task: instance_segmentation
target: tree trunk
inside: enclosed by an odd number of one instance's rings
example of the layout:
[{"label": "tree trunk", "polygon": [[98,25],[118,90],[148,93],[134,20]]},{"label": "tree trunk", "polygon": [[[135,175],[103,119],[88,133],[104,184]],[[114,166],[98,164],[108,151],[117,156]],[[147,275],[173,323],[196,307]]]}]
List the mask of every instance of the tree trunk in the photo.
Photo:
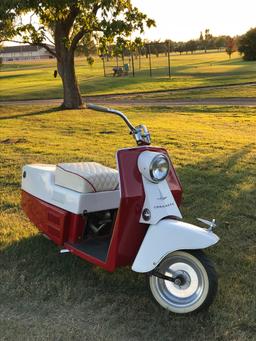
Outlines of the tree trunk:
[{"label": "tree trunk", "polygon": [[57,61],[58,72],[62,80],[63,86],[64,99],[62,105],[63,108],[68,109],[77,109],[83,107],[83,103],[79,88],[77,82],[75,73],[74,58],[74,52],[67,49],[62,49],[59,57]]}]

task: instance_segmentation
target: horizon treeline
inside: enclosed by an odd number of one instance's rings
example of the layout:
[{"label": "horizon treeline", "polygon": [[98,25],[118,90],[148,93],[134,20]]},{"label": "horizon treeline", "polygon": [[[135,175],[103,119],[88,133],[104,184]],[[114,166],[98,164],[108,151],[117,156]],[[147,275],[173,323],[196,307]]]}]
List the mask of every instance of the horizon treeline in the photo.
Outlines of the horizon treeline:
[{"label": "horizon treeline", "polygon": [[185,41],[176,41],[169,39],[163,41],[159,40],[143,40],[138,38],[133,42],[128,43],[124,41],[117,42],[116,44],[110,44],[99,49],[94,41],[84,41],[78,48],[77,54],[96,55],[94,54],[113,56],[130,55],[132,51],[135,54],[139,54],[147,57],[148,54],[152,54],[157,56],[161,54],[173,53],[174,52],[182,54],[183,53],[190,53],[192,54],[197,51],[202,51],[206,52],[212,50],[226,51],[230,46],[232,41],[232,49],[237,50],[237,44],[240,38],[240,36],[231,37],[228,35],[213,36],[208,28],[203,32],[201,32],[198,39],[192,39]]}]

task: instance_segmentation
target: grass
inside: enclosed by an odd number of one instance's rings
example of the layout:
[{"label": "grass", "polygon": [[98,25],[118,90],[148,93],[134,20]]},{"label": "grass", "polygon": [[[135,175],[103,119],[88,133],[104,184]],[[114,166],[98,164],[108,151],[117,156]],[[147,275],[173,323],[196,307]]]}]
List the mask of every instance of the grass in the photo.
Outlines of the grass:
[{"label": "grass", "polygon": [[134,95],[133,98],[142,98],[158,100],[158,101],[172,99],[193,99],[216,98],[238,98],[236,97],[245,98],[256,98],[256,85],[242,86],[240,85],[238,86],[228,88],[202,89],[182,90],[170,92],[157,93],[143,94]]},{"label": "grass", "polygon": [[[111,76],[107,77],[103,77],[102,61],[97,57],[93,67],[88,66],[85,58],[77,58],[76,63],[76,70],[81,90],[82,95],[113,93],[113,94],[126,92],[162,90],[175,89],[194,86],[204,86],[220,84],[237,83],[256,81],[255,73],[256,69],[256,62],[244,62],[238,54],[235,54],[230,61],[226,53],[216,53],[185,55],[171,55],[171,68],[172,78],[168,79],[167,60],[166,56],[152,57],[153,78],[149,76],[148,65],[148,59],[142,57],[141,68],[139,72],[139,61],[135,59],[136,76],[133,78],[131,74],[127,77],[111,77],[112,67],[117,63],[113,60],[107,63],[107,73]],[[9,62],[2,66],[0,77],[1,83],[0,100],[51,98],[62,98],[62,87],[60,77],[54,78],[53,73],[56,68],[56,60],[39,61],[15,62]],[[124,62],[129,62],[127,58]]]},{"label": "grass", "polygon": [[[52,163],[63,161],[96,161],[115,167],[115,149],[134,145],[120,119],[89,111],[60,111],[51,107],[25,106],[0,107],[0,216],[0,274],[0,321],[1,339],[6,340],[162,340],[237,340],[254,340],[256,331],[255,310],[255,264],[256,260],[255,237],[256,220],[255,211],[255,153],[256,109],[233,107],[200,107],[167,109],[163,108],[134,108],[127,113],[134,123],[145,123],[151,131],[153,144],[163,146],[168,149],[184,187],[184,198],[182,209],[185,220],[195,223],[195,217],[216,217],[221,223],[217,231],[221,239],[221,243],[207,251],[216,264],[221,279],[217,299],[208,312],[192,316],[173,316],[152,301],[144,277],[125,268],[110,274],[71,255],[59,255],[57,247],[42,237],[20,210],[20,192],[21,168],[24,164],[37,162]],[[105,130],[112,130],[112,134],[101,134]]]}]

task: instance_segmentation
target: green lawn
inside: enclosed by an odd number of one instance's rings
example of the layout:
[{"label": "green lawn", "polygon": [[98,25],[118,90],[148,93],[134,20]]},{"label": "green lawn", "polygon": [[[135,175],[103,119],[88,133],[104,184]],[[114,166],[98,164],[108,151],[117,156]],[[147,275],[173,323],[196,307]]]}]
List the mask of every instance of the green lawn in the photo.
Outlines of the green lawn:
[{"label": "green lawn", "polygon": [[[20,209],[20,186],[22,165],[35,162],[54,163],[62,161],[96,161],[115,167],[115,149],[134,145],[121,119],[86,110],[74,111],[60,111],[50,107],[29,106],[0,107],[0,275],[0,327],[2,340],[162,340],[234,340],[241,341],[254,339],[256,331],[255,310],[255,294],[256,290],[255,273],[256,251],[255,246],[256,228],[255,203],[256,197],[255,184],[256,108],[222,107],[217,106],[167,109],[163,108],[134,108],[128,111],[128,115],[135,124],[144,122],[151,131],[153,144],[167,147],[184,187],[184,197],[182,209],[185,220],[195,223],[195,217],[217,218],[221,222],[217,232],[221,238],[220,243],[207,251],[216,264],[220,278],[217,299],[208,312],[192,316],[174,316],[161,308],[151,300],[144,276],[124,268],[110,274],[71,255],[59,255],[57,247],[39,234],[37,230],[27,219]],[[113,132],[106,135],[105,130]]]},{"label": "green lawn", "polygon": [[[139,59],[135,60],[136,76],[133,78],[131,74],[127,77],[103,77],[102,61],[97,57],[93,67],[88,66],[85,58],[77,58],[76,63],[76,69],[82,95],[88,95],[97,94],[148,91],[172,89],[195,86],[204,86],[220,84],[237,83],[252,81],[256,81],[256,62],[244,62],[238,54],[234,54],[230,61],[226,53],[219,53],[205,53],[190,55],[171,55],[171,68],[172,78],[168,79],[167,60],[165,56],[156,57],[152,57],[153,77],[149,77],[148,66],[148,59],[144,58],[141,63],[141,70],[138,72],[139,64]],[[8,62],[1,68],[0,79],[0,100],[16,99],[57,98],[62,97],[62,87],[60,78],[55,79],[52,74],[56,68],[56,60],[32,61],[19,63],[13,62]],[[111,74],[112,67],[116,64],[115,60],[111,60],[108,64],[106,73]],[[129,62],[127,58],[124,62]]]},{"label": "green lawn", "polygon": [[200,89],[184,90],[165,92],[144,94],[134,95],[130,97],[137,98],[153,99],[158,101],[172,99],[193,99],[216,98],[232,98],[236,97],[245,98],[256,98],[256,83],[255,85],[241,86],[230,87],[210,89]]}]

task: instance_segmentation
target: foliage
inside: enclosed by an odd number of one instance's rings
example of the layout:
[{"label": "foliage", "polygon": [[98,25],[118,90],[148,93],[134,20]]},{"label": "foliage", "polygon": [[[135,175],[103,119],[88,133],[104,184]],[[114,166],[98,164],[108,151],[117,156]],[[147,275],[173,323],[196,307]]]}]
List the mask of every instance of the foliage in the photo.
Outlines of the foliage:
[{"label": "foliage", "polygon": [[87,58],[87,62],[91,67],[93,65],[95,60],[94,59],[92,56],[88,56]]},{"label": "foliage", "polygon": [[14,6],[15,2],[14,0],[1,0],[0,3],[0,43],[6,40],[7,39],[11,39],[15,34],[14,24],[15,22],[15,13],[12,8]]},{"label": "foliage", "polygon": [[185,46],[185,51],[188,52],[186,51],[190,51],[192,55],[196,49],[197,51],[198,46],[197,42],[194,40],[190,40],[186,42],[184,48]]},{"label": "foliage", "polygon": [[98,51],[95,40],[93,39],[92,35],[88,34],[86,34],[80,41],[77,47],[76,52],[76,56],[87,56],[96,55]]},{"label": "foliage", "polygon": [[[181,54],[185,52],[187,54],[189,51],[192,55],[196,51],[205,50],[205,52],[212,50],[220,50],[225,49],[226,45],[226,41],[228,37],[224,35],[215,37],[210,34],[208,29],[206,35],[201,34],[200,38],[186,41],[176,41],[168,40],[162,41],[158,40],[150,41],[142,41],[140,46],[137,50],[141,55],[145,55],[148,48],[146,47],[150,46],[151,54],[158,56],[163,53],[166,54],[168,50],[168,44],[169,44],[171,52],[177,52]],[[123,44],[123,53],[129,56],[129,51]]]},{"label": "foliage", "polygon": [[229,57],[230,59],[231,57],[231,55],[237,50],[236,43],[235,39],[230,37],[227,37],[226,44],[226,51]]},{"label": "foliage", "polygon": [[[44,47],[50,53],[56,57],[58,72],[62,80],[64,93],[64,98],[63,107],[68,108],[78,108],[82,106],[82,100],[76,78],[74,64],[74,53],[81,39],[86,36],[88,41],[95,39],[103,46],[114,41],[115,37],[129,37],[134,30],[142,33],[145,26],[149,27],[155,24],[153,20],[149,18],[136,7],[132,5],[131,0],[80,0],[76,1],[70,0],[44,0],[40,1],[30,0],[12,0],[10,4],[5,0],[1,6],[1,10],[11,10],[12,17],[26,14],[30,14],[30,23],[25,23],[21,21],[15,23],[12,21],[12,36],[17,35],[22,42]],[[3,16],[1,24],[5,25],[11,18]],[[37,26],[32,20],[33,16],[39,17],[39,23]],[[49,47],[45,42],[49,41],[55,46],[55,50]],[[9,39],[9,34],[7,34],[5,39]]]},{"label": "foliage", "polygon": [[136,29],[143,33],[144,25],[150,26],[154,25],[154,21],[150,19],[144,14],[139,11],[137,7],[133,7],[130,0],[107,0],[103,1],[85,0],[76,1],[68,0],[51,0],[45,1],[23,0],[11,1],[4,1],[1,6],[3,11],[8,8],[11,9],[12,16],[30,13],[32,19],[33,15],[37,15],[40,20],[38,29],[32,22],[25,24],[21,21],[16,23],[14,27],[15,33],[21,36],[25,42],[30,42],[34,44],[42,44],[48,39],[49,31],[53,35],[59,33],[55,31],[58,28],[63,30],[62,35],[65,46],[75,48],[80,40],[87,34],[99,33],[99,36],[103,36],[112,39],[118,35],[122,35],[127,36]]},{"label": "foliage", "polygon": [[256,60],[256,28],[253,28],[251,29],[239,39],[239,45],[238,49],[241,54],[243,54],[243,57],[245,61],[249,61]]},{"label": "foliage", "polygon": [[177,52],[179,52],[181,55],[185,50],[185,46],[184,42],[177,42],[175,45],[174,51]]}]

